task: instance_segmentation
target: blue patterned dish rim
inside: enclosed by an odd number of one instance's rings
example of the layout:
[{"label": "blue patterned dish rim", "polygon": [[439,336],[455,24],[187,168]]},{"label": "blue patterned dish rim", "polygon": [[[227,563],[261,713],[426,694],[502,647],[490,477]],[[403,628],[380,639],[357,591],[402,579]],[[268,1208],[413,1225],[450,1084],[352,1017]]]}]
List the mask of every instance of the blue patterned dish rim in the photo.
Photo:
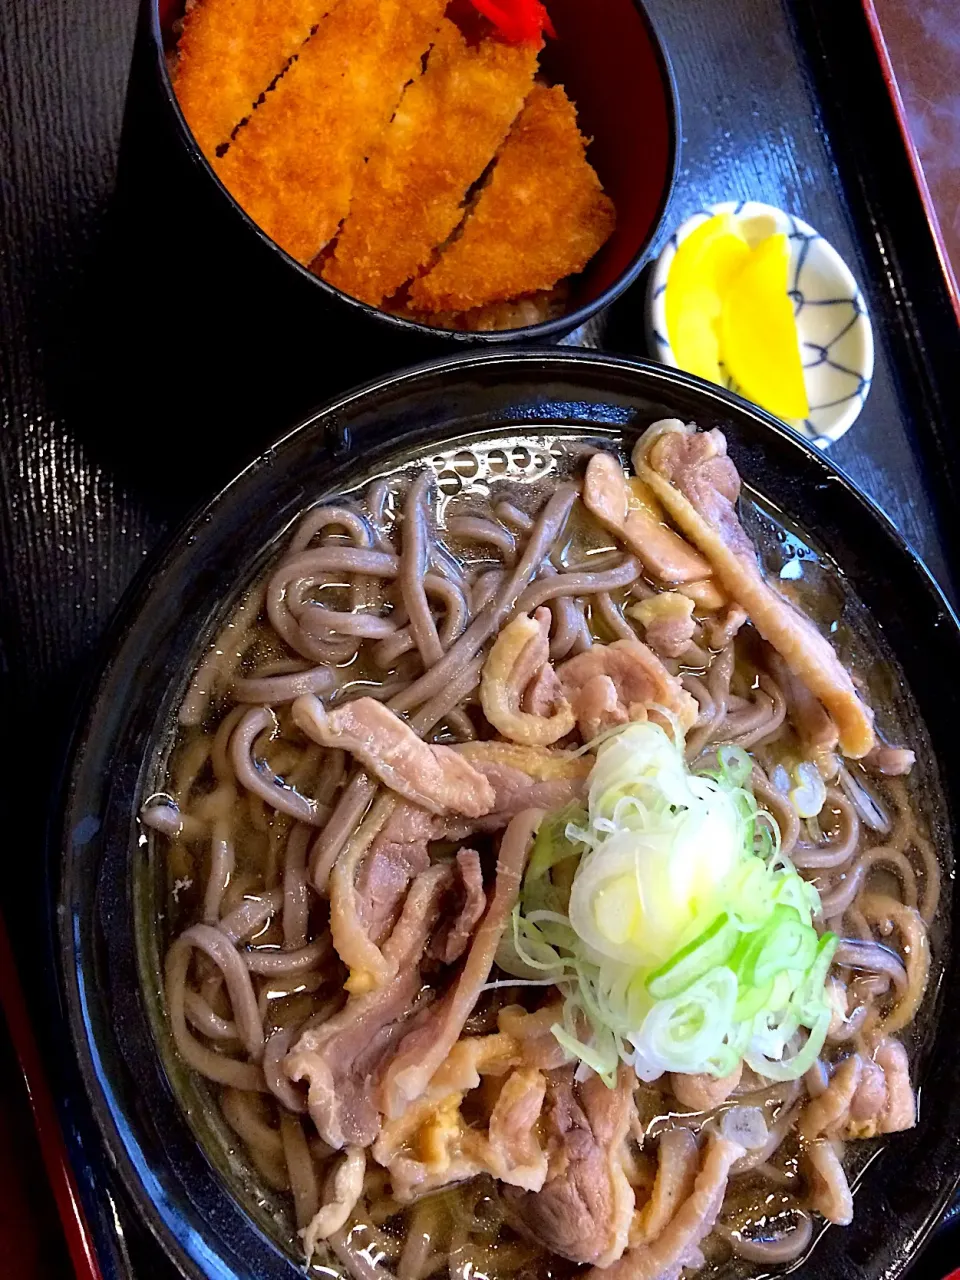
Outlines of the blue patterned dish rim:
[{"label": "blue patterned dish rim", "polygon": [[[806,418],[788,420],[790,425],[817,447],[824,448],[841,437],[859,416],[872,382],[874,363],[873,331],[863,294],[848,266],[831,244],[803,219],[769,204],[740,200],[709,205],[687,218],[669,239],[656,262],[649,282],[646,311],[647,341],[651,355],[668,366],[679,367],[668,336],[666,317],[666,292],[670,268],[680,243],[705,221],[716,215],[730,213],[737,217],[749,239],[776,232],[786,233],[790,247],[789,294],[794,304],[810,410]],[[724,388],[738,394],[745,394],[721,363]]]}]

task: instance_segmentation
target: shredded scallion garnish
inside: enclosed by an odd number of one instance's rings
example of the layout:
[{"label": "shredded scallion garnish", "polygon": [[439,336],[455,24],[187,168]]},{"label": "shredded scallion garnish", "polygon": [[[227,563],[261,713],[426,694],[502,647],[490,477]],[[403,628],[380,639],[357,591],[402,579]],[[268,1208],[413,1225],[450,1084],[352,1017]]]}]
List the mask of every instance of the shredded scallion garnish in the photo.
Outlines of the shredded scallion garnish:
[{"label": "shredded scallion garnish", "polygon": [[819,1055],[831,1014],[824,987],[837,940],[832,934],[818,935],[819,894],[780,852],[779,831],[773,817],[759,808],[750,787],[752,763],[742,748],[721,747],[714,769],[697,774],[686,768],[682,740],[650,722],[635,723],[601,740],[588,782],[587,808],[573,806],[546,817],[536,837],[518,902],[497,958],[502,970],[532,983],[555,982],[564,994],[563,1021],[552,1029],[561,1046],[612,1084],[620,1059],[633,1065],[642,1079],[654,1079],[666,1071],[726,1075],[742,1059],[766,1078],[786,1081],[802,1074]]}]

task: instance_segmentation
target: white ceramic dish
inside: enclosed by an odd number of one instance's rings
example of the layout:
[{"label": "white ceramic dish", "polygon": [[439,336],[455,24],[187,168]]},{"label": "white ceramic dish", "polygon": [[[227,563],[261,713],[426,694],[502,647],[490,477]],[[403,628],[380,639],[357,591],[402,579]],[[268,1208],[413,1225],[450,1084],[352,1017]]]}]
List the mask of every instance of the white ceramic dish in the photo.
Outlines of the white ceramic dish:
[{"label": "white ceramic dish", "polygon": [[[874,346],[872,328],[863,296],[849,268],[834,248],[806,222],[771,205],[744,201],[715,204],[691,216],[673,234],[654,265],[649,284],[646,311],[647,340],[651,355],[666,365],[678,367],[666,330],[666,293],[669,271],[679,245],[696,227],[715,214],[734,213],[750,243],[777,232],[786,233],[790,246],[790,295],[794,302],[810,414],[803,420],[789,420],[790,425],[821,449],[840,438],[856,420],[869,393],[874,368]],[[736,381],[724,373],[724,387],[740,394]]]}]

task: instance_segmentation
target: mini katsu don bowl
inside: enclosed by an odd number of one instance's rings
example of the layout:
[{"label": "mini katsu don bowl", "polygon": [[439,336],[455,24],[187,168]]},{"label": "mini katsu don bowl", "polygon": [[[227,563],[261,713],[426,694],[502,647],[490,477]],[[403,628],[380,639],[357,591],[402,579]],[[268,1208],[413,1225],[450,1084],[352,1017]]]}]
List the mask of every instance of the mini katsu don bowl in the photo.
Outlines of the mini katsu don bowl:
[{"label": "mini katsu don bowl", "polygon": [[[260,70],[246,68],[250,85],[268,80],[238,126],[222,126],[232,115],[219,110],[223,61],[236,60],[239,77],[251,55],[242,38],[244,6],[231,11],[229,32],[210,20],[197,40],[185,0],[145,0],[140,40],[158,86],[161,109],[191,172],[191,184],[178,184],[174,217],[192,228],[195,203],[214,229],[204,253],[224,260],[257,298],[260,311],[282,312],[295,303],[302,321],[345,325],[362,335],[392,336],[399,356],[406,358],[478,343],[557,340],[585,323],[633,284],[648,258],[666,210],[677,166],[679,130],[676,92],[668,60],[642,4],[634,0],[549,0],[552,29],[525,83],[508,85],[475,77],[476,90],[461,90],[464,127],[437,132],[449,105],[437,90],[432,114],[420,103],[425,164],[405,168],[409,189],[397,208],[371,210],[358,181],[369,178],[377,151],[350,129],[353,171],[344,175],[340,141],[330,147],[334,165],[320,167],[308,183],[299,159],[274,155],[276,116],[292,114],[277,92],[305,54],[287,56],[284,72],[270,80],[273,63],[258,54]],[[562,276],[549,287],[550,269],[541,266],[536,288],[485,297],[482,303],[414,304],[414,286],[455,248],[459,253],[501,171],[501,189],[507,182],[506,149],[536,99],[550,106],[546,85],[568,109],[573,178],[543,150],[541,194],[517,248],[517,221],[508,208],[487,222],[487,238],[469,264],[476,294],[483,291],[491,256],[510,271],[558,237],[569,237],[578,195],[586,206],[578,223],[581,244],[559,248]],[[417,235],[416,219],[433,223],[432,258],[410,256],[410,266],[357,286],[357,272],[337,270],[359,208],[368,215],[356,234],[358,260],[397,258],[396,248]],[[445,19],[437,8],[447,33],[454,17],[472,50],[491,38],[512,56],[517,50],[465,0],[452,0]],[[358,16],[356,37],[345,18],[343,42],[357,38],[357,49],[338,47],[347,75],[362,76],[356,57],[369,33]],[[216,54],[218,69],[209,84],[203,74],[191,101],[184,92],[184,68]],[[288,226],[315,199],[333,208],[322,230]],[[328,73],[323,137],[341,136]],[[321,22],[296,49],[317,48],[328,9],[335,18],[340,6],[317,4]],[[440,47],[433,35],[417,73],[429,97],[428,73]],[[451,191],[433,187],[452,166],[464,180]],[[252,164],[245,152],[256,148],[244,139],[253,124],[262,135]],[[501,89],[516,99],[499,108],[494,100]],[[451,205],[449,222],[437,209],[443,198]],[[356,182],[351,204],[339,189]],[[401,104],[420,86],[408,81]],[[266,194],[261,163],[272,169]],[[512,175],[530,171],[520,161]],[[390,72],[377,62],[377,78]]]}]

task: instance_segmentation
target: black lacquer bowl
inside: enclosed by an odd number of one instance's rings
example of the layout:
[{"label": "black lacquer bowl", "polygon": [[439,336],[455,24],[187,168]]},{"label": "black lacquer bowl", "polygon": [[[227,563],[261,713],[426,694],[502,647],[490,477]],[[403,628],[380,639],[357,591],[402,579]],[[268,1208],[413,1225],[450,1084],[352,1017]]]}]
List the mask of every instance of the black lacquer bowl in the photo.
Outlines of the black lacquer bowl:
[{"label": "black lacquer bowl", "polygon": [[558,37],[548,41],[540,61],[551,82],[564,85],[576,103],[581,129],[590,140],[588,156],[617,209],[617,224],[610,239],[571,285],[571,297],[562,315],[538,324],[491,332],[444,330],[387,313],[340,291],[281,249],[244,211],[224,185],[196,143],[177,102],[170,71],[186,0],[142,0],[141,25],[158,102],[192,171],[189,197],[181,210],[181,218],[191,217],[200,206],[210,214],[213,231],[205,248],[210,257],[229,261],[231,271],[246,283],[256,320],[290,306],[302,307],[307,324],[340,323],[404,350],[421,349],[424,355],[439,355],[469,346],[509,342],[547,342],[572,331],[625,292],[647,262],[666,210],[677,170],[680,132],[678,98],[669,59],[641,0],[550,0],[550,15]]},{"label": "black lacquer bowl", "polygon": [[[299,1271],[264,1205],[248,1212],[232,1192],[226,1160],[200,1107],[197,1085],[178,1069],[165,1042],[147,850],[138,840],[137,808],[162,750],[162,739],[198,654],[265,553],[303,508],[390,465],[490,439],[543,435],[618,442],[665,415],[723,428],[756,509],[784,514],[867,610],[878,642],[895,657],[893,697],[922,718],[929,738],[919,740],[927,776],[937,777],[938,835],[947,859],[957,820],[949,798],[960,795],[955,706],[947,691],[960,663],[960,626],[926,571],[885,518],[817,453],[767,415],[691,377],[657,366],[580,353],[527,352],[481,354],[424,366],[354,391],[317,413],[253,463],[206,507],[142,577],[121,612],[107,665],[77,741],[62,830],[62,874],[59,906],[61,982],[76,1052],[108,1154],[144,1220],[187,1277],[291,1278]],[[947,1202],[960,1176],[960,1021],[946,1005],[960,983],[960,958],[942,950],[942,981],[929,995],[920,1067],[920,1124],[882,1146],[858,1176],[853,1226],[825,1230],[801,1270],[807,1276],[868,1280],[902,1275]],[[944,917],[952,912],[953,878],[946,880]]]}]

